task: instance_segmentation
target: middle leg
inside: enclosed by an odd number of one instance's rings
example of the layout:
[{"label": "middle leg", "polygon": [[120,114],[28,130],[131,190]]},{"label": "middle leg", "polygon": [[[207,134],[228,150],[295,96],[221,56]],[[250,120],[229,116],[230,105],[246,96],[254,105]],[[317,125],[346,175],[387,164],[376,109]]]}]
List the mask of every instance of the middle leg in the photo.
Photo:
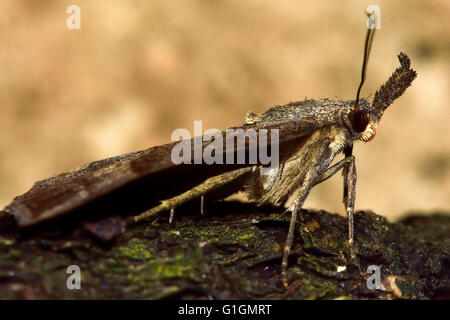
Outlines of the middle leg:
[{"label": "middle leg", "polygon": [[294,199],[290,207],[291,215],[290,225],[283,253],[282,266],[281,279],[284,286],[288,287],[287,274],[287,268],[289,256],[293,241],[297,216],[300,211],[307,196],[317,180],[323,167],[328,167],[334,156],[329,148],[330,140],[326,139],[321,143],[321,147],[318,150],[317,154],[313,157],[309,165],[301,185],[294,193]]}]

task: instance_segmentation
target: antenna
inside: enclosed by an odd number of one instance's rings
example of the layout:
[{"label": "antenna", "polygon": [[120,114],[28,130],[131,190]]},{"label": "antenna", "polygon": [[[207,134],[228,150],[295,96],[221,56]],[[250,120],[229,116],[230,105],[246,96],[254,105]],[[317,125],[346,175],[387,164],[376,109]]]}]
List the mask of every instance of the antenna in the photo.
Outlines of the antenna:
[{"label": "antenna", "polygon": [[365,82],[367,66],[370,53],[375,32],[376,29],[374,24],[372,23],[373,19],[374,13],[368,13],[369,21],[365,42],[364,53],[362,68],[361,79],[357,92],[355,105],[358,109],[359,103],[359,99],[361,90],[364,83]]}]

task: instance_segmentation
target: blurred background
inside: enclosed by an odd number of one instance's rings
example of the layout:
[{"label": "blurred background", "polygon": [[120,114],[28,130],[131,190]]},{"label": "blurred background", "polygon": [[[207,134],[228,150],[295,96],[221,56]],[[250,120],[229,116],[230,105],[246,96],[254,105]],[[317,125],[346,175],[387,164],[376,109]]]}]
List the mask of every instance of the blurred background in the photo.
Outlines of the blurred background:
[{"label": "blurred background", "polygon": [[[363,97],[373,95],[378,87],[385,82],[398,65],[397,54],[402,50],[410,56],[418,75],[411,88],[387,110],[380,124],[376,138],[367,144],[358,143],[355,147],[358,175],[356,208],[371,209],[393,221],[410,211],[450,210],[450,186],[450,4],[449,0],[395,2],[391,1],[335,1],[186,0],[118,1],[96,0],[2,0],[0,4],[0,69],[0,207],[7,205],[14,196],[24,193],[37,181],[92,161],[170,142],[171,132],[178,127],[193,131],[193,120],[203,120],[203,128],[225,128],[241,124],[247,111],[259,113],[271,106],[309,98],[353,99],[359,82],[366,18],[363,11],[372,3],[381,7],[381,28],[375,36]],[[343,213],[341,174],[313,189],[305,206]],[[67,6],[77,4],[81,10],[81,30],[69,30],[66,26]]]}]

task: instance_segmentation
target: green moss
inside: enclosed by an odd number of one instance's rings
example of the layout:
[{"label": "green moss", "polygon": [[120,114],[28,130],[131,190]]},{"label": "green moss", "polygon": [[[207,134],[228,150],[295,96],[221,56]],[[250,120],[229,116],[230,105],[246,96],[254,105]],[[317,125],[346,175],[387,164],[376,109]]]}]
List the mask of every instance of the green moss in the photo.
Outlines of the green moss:
[{"label": "green moss", "polygon": [[310,295],[305,299],[312,300],[319,299],[331,295],[336,295],[340,293],[340,289],[338,287],[334,282],[322,279],[316,280],[304,279],[302,289]]},{"label": "green moss", "polygon": [[[163,221],[158,225],[141,224],[132,226],[114,242],[107,244],[99,244],[82,232],[72,232],[65,237],[50,239],[37,234],[26,238],[0,236],[0,279],[8,280],[0,283],[0,298],[23,298],[30,294],[38,298],[89,299],[144,299],[175,298],[194,299],[207,297],[238,299],[332,299],[367,298],[366,280],[362,275],[370,264],[380,265],[383,275],[408,275],[396,282],[402,293],[401,298],[431,298],[448,287],[442,277],[450,251],[448,242],[449,218],[439,218],[439,223],[434,222],[434,217],[415,218],[411,224],[390,224],[384,219],[369,212],[361,212],[355,216],[357,259],[350,264],[348,259],[347,224],[346,218],[321,211],[305,211],[304,215],[317,223],[298,222],[299,235],[295,237],[293,247],[299,258],[297,262],[291,261],[288,270],[290,287],[284,291],[280,286],[280,261],[289,223],[289,216],[273,212],[268,219],[264,214],[232,209],[229,213],[192,219],[182,216],[181,210],[175,227]],[[64,285],[68,275],[63,271],[70,263],[79,265],[82,272],[82,290],[76,291],[68,290]],[[370,297],[382,299],[386,297],[384,292],[373,291]],[[251,223],[252,219],[260,220],[264,216],[265,222],[258,225]],[[32,286],[17,287],[17,279]],[[337,272],[337,267],[343,265],[348,267],[344,272]],[[430,224],[439,226],[438,230],[430,228]],[[424,232],[429,235],[425,240],[421,236]]]},{"label": "green moss", "polygon": [[168,232],[172,235],[180,236],[181,235],[180,231],[176,230],[171,230]]},{"label": "green moss", "polygon": [[182,277],[186,277],[192,276],[192,270],[193,270],[192,266],[188,265],[180,265],[174,264],[176,265],[166,264],[155,264],[152,269],[153,272],[160,277],[167,278]]},{"label": "green moss", "polygon": [[401,293],[400,299],[416,299],[416,291],[414,285],[414,284],[409,281],[403,281],[398,279],[397,278],[396,283],[402,294]]},{"label": "green moss", "polygon": [[127,279],[133,282],[147,281],[152,280],[160,280],[170,278],[194,278],[196,271],[194,265],[196,264],[190,259],[189,259],[182,254],[176,254],[173,258],[155,259],[141,266],[129,266],[129,272],[127,275]]},{"label": "green moss", "polygon": [[352,298],[348,296],[340,296],[334,299],[335,300],[352,300]]},{"label": "green moss", "polygon": [[0,238],[0,245],[2,245],[9,246],[14,244],[15,242],[15,240],[13,239],[9,239],[1,237]]},{"label": "green moss", "polygon": [[127,246],[121,246],[117,248],[117,255],[123,257],[125,257],[137,260],[146,260],[152,257],[152,254],[148,249],[147,245],[141,240],[133,238],[127,244]]},{"label": "green moss", "polygon": [[306,267],[318,273],[322,274],[326,276],[333,276],[336,272],[338,266],[325,258],[325,259],[314,256],[303,256],[298,259],[298,264],[299,264],[304,267]]}]

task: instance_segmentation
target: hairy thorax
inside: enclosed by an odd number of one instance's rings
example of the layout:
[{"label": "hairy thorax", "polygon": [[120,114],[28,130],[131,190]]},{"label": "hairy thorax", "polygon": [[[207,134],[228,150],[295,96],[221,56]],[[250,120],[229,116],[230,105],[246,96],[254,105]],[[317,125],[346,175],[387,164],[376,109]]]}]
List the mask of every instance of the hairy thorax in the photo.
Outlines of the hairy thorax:
[{"label": "hairy thorax", "polygon": [[306,175],[320,151],[324,142],[328,140],[330,142],[328,146],[326,160],[320,170],[325,170],[337,154],[341,152],[348,143],[351,143],[351,138],[346,128],[334,126],[329,128],[322,128],[314,132],[308,141],[300,145],[294,155],[281,164],[279,168],[275,169],[268,175],[264,176],[263,181],[263,188],[265,193],[261,200],[262,203],[282,204],[286,202],[293,192],[301,186]]}]

